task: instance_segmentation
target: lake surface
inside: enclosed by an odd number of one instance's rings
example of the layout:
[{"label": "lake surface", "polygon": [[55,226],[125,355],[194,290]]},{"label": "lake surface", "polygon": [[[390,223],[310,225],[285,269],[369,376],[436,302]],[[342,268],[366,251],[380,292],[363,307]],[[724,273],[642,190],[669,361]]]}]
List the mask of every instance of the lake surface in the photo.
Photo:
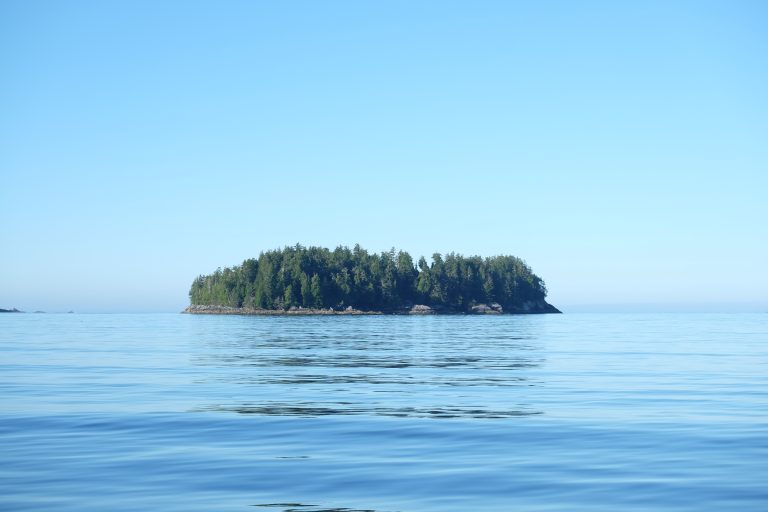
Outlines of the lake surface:
[{"label": "lake surface", "polygon": [[259,317],[168,315],[63,315],[3,314],[0,325],[0,510],[128,510],[309,512],[638,511],[768,511],[768,314],[469,316],[435,317]]}]

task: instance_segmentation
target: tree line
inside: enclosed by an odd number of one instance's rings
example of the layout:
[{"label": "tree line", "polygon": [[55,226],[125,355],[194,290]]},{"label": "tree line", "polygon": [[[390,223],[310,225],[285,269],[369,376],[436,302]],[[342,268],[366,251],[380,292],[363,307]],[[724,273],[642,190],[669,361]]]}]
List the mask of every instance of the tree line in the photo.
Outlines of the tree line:
[{"label": "tree line", "polygon": [[315,308],[345,308],[349,306],[362,310],[397,310],[420,304],[457,311],[468,311],[476,304],[498,303],[507,311],[513,311],[526,301],[544,300],[547,292],[544,283],[522,259],[513,256],[467,257],[453,253],[442,255],[435,252],[430,263],[422,256],[416,265],[408,252],[392,250],[378,254],[368,252],[357,245],[352,249],[342,246],[332,250],[316,247],[297,246],[263,252],[258,258],[246,259],[241,265],[216,270],[213,274],[199,276],[193,281],[189,294],[192,305],[213,305],[262,309]]}]

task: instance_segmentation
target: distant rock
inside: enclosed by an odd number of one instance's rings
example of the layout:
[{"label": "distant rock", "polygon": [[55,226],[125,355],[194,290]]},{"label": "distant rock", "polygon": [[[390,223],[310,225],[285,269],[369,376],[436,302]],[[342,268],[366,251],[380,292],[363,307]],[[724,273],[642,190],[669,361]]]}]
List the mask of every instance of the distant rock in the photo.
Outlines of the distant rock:
[{"label": "distant rock", "polygon": [[21,311],[16,308],[10,309],[4,309],[0,308],[0,313],[23,313],[23,311]]},{"label": "distant rock", "polygon": [[431,307],[426,305],[418,304],[414,306],[409,310],[409,314],[434,314],[435,310]]}]

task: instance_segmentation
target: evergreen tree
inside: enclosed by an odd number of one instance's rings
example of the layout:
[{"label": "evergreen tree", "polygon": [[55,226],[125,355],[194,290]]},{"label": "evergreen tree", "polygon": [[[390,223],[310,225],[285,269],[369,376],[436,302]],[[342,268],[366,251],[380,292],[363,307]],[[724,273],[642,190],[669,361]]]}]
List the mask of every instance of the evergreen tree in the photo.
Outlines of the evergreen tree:
[{"label": "evergreen tree", "polygon": [[317,247],[297,246],[264,252],[256,259],[247,259],[240,266],[220,268],[211,274],[194,278],[189,294],[192,305],[211,305],[279,309],[300,306],[307,308],[343,308],[349,306],[366,310],[390,310],[401,309],[417,303],[441,307],[454,311],[469,311],[474,304],[498,302],[506,310],[513,311],[527,301],[543,300],[547,292],[544,282],[520,259],[512,256],[470,257],[449,253],[444,256],[434,253],[430,265],[424,257],[419,258],[417,268],[408,252],[391,250],[378,255],[369,253],[357,245],[352,249],[340,246],[333,251]]}]

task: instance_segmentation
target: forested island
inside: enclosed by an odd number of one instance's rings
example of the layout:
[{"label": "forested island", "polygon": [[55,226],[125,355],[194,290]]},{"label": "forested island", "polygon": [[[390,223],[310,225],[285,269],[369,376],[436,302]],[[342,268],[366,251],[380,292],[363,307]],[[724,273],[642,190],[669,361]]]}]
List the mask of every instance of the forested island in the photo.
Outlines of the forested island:
[{"label": "forested island", "polygon": [[241,265],[217,270],[209,275],[201,275],[194,280],[189,293],[191,305],[184,312],[218,314],[378,314],[483,313],[560,313],[557,309],[545,301],[547,291],[543,280],[534,274],[524,261],[514,256],[467,257],[453,253],[442,255],[435,252],[430,263],[422,256],[416,265],[408,252],[392,250],[378,254],[368,252],[357,245],[352,249],[342,246],[333,249],[297,245],[261,253],[258,258],[246,259]]}]

